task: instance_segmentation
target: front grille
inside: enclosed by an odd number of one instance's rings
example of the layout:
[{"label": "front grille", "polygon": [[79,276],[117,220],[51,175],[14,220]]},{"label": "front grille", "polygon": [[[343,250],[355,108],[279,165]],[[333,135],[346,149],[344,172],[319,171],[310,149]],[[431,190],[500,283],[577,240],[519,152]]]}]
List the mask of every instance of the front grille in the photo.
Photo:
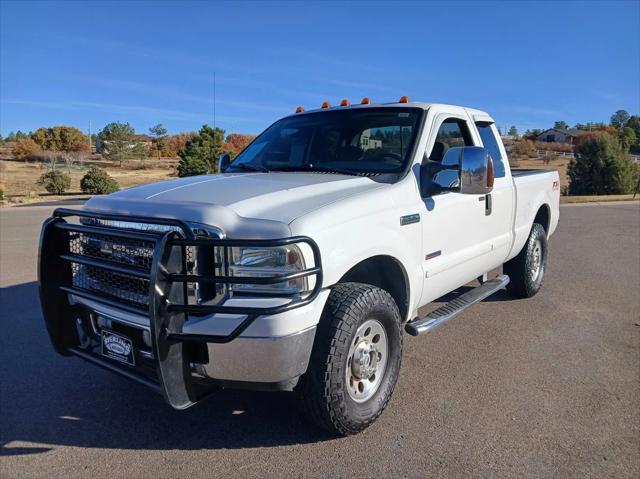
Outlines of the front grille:
[{"label": "front grille", "polygon": [[[105,261],[119,265],[134,267],[150,276],[155,246],[155,241],[151,239],[147,241],[97,233],[74,232],[69,235],[69,252],[73,255],[100,261]],[[150,280],[121,272],[116,272],[94,265],[87,265],[72,261],[72,285],[77,288],[104,296],[109,299],[127,303],[142,310],[148,309]],[[194,246],[183,246],[185,262],[183,274],[222,274],[220,259],[219,248],[198,248]],[[184,284],[188,304],[217,304],[224,295],[224,285],[209,282],[201,284],[191,282]],[[84,217],[83,225],[106,227],[126,231],[141,231],[160,235],[167,231],[174,230],[179,231],[177,227],[160,225],[126,222],[106,222]]]},{"label": "front grille", "polygon": [[149,301],[149,280],[144,278],[138,278],[130,275],[112,272],[95,266],[72,263],[72,279],[73,286],[87,291],[97,292],[108,298],[127,302],[140,307],[148,307]]},{"label": "front grille", "polygon": [[70,253],[98,259],[103,259],[126,265],[135,266],[150,271],[153,259],[154,249],[154,243],[149,241],[143,241],[121,238],[115,238],[111,236],[95,234],[76,233],[72,237],[70,243]]}]

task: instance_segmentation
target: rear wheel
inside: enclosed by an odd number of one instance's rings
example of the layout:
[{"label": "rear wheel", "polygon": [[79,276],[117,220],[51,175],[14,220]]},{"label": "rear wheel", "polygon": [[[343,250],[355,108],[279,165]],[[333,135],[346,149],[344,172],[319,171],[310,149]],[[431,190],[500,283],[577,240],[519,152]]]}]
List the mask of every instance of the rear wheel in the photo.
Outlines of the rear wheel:
[{"label": "rear wheel", "polygon": [[547,254],[547,242],[546,233],[542,225],[534,223],[526,243],[521,252],[515,257],[504,264],[503,272],[510,277],[510,281],[507,287],[508,292],[513,295],[518,297],[525,298],[534,296],[540,289],[542,285],[546,268]]},{"label": "rear wheel", "polygon": [[385,290],[369,285],[357,283],[343,283],[335,286],[328,299],[316,334],[316,338],[307,374],[301,379],[299,389],[304,410],[316,424],[335,434],[346,435],[358,433],[370,425],[384,410],[393,392],[400,370],[402,350],[401,318],[395,301]]}]

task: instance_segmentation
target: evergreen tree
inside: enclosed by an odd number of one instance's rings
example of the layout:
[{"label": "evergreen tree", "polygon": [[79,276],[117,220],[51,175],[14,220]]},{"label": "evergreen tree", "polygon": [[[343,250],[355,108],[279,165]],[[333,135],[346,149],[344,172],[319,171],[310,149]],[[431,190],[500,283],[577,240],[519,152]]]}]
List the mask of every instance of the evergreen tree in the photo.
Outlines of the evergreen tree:
[{"label": "evergreen tree", "polygon": [[632,193],[637,180],[638,169],[623,149],[617,139],[607,134],[598,134],[586,139],[576,149],[577,157],[570,162],[567,169],[570,180],[569,191],[570,195],[588,195],[619,194]]},{"label": "evergreen tree", "polygon": [[222,153],[222,149],[224,142],[224,130],[217,128],[214,129],[205,124],[200,130],[198,134],[189,140],[186,144],[184,149],[178,153],[180,160],[178,167],[178,173],[180,177],[191,176],[218,172],[218,158]]}]

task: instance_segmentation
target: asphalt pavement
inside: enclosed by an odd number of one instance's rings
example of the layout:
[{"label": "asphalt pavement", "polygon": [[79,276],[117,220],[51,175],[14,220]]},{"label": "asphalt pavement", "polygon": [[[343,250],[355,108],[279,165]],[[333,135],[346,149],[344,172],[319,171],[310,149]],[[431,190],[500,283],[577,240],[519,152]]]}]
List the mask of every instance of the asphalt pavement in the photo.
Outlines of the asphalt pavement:
[{"label": "asphalt pavement", "polygon": [[382,417],[361,435],[336,439],[310,426],[297,411],[291,394],[223,391],[202,404],[182,412],[172,410],[162,399],[144,388],[72,358],[57,356],[49,343],[39,309],[36,279],[37,242],[41,221],[51,213],[52,205],[0,209],[0,478],[25,477],[193,477],[640,477],[640,203],[562,206],[560,227],[550,241],[550,256],[543,289],[534,299],[514,300],[501,291],[425,337],[406,337],[402,371],[393,399]]}]

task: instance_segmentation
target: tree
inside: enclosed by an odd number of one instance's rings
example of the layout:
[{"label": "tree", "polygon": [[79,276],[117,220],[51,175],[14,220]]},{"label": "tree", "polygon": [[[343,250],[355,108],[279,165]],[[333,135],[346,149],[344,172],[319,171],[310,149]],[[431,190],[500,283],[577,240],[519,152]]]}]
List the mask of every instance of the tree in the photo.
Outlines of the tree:
[{"label": "tree", "polygon": [[622,147],[624,151],[628,153],[631,147],[637,143],[637,138],[635,132],[632,128],[628,127],[623,127],[620,131],[619,139]]},{"label": "tree", "polygon": [[30,138],[22,138],[17,140],[15,146],[12,151],[13,156],[17,159],[22,160],[26,160],[33,159],[41,152],[41,148],[35,141]]},{"label": "tree", "polygon": [[28,134],[23,132],[20,130],[18,130],[15,134],[15,139],[16,141],[22,139],[26,139],[30,136]]},{"label": "tree", "polygon": [[526,130],[523,136],[523,138],[528,140],[535,141],[538,136],[542,133],[542,129],[537,129],[529,130],[530,129]]},{"label": "tree", "polygon": [[637,181],[638,169],[623,149],[617,139],[607,134],[598,134],[589,137],[576,148],[577,157],[570,161],[567,171],[570,179],[569,194],[574,195],[582,195],[623,194],[632,192]]},{"label": "tree", "polygon": [[222,152],[222,147],[224,143],[224,130],[217,128],[214,129],[205,124],[196,136],[186,143],[185,149],[179,152],[180,160],[178,167],[178,173],[180,177],[212,173],[217,173],[218,169],[218,159]]},{"label": "tree", "polygon": [[3,138],[1,134],[0,135],[0,145],[3,145],[5,140]]},{"label": "tree", "polygon": [[179,152],[185,149],[187,142],[191,140],[191,139],[198,134],[194,132],[187,133],[181,133],[174,135],[168,136],[166,140],[165,148],[165,152],[166,156],[171,157],[177,157]]},{"label": "tree", "polygon": [[554,124],[554,128],[556,129],[565,130],[569,129],[569,125],[564,121],[556,121]]},{"label": "tree", "polygon": [[140,152],[140,142],[135,140],[135,130],[127,123],[112,122],[104,127],[98,135],[97,145],[100,145],[99,150],[110,160],[118,161],[121,167],[123,160],[131,158]]},{"label": "tree", "polygon": [[640,116],[636,115],[632,115],[627,121],[625,125],[625,127],[631,128],[634,132],[638,143],[640,143]]},{"label": "tree", "polygon": [[630,117],[629,113],[625,110],[618,110],[611,116],[610,125],[616,128],[620,129],[625,126],[626,122],[628,121]]},{"label": "tree", "polygon": [[511,126],[508,132],[508,135],[514,137],[518,137],[518,131],[516,127],[517,126]]},{"label": "tree", "polygon": [[158,159],[160,158],[161,152],[165,147],[167,135],[167,130],[162,124],[158,124],[148,129],[153,138],[153,145],[154,145],[158,155]]},{"label": "tree", "polygon": [[45,188],[50,193],[57,194],[61,194],[69,188],[71,184],[71,177],[67,174],[60,171],[54,170],[41,175],[37,183]]},{"label": "tree", "polygon": [[86,193],[95,194],[108,194],[119,190],[118,182],[104,170],[94,166],[93,165],[83,177],[80,182],[81,190]]},{"label": "tree", "polygon": [[226,136],[225,142],[223,146],[223,151],[229,153],[233,157],[237,156],[244,148],[255,139],[256,135],[249,135],[236,133],[232,133]]},{"label": "tree", "polygon": [[74,127],[62,126],[56,126],[48,128],[40,128],[31,134],[31,138],[44,150],[48,150],[66,152],[70,152],[87,151],[89,147],[87,137],[78,129]]},{"label": "tree", "polygon": [[15,134],[12,130],[7,136],[5,140],[5,141],[10,142],[16,141]]}]

